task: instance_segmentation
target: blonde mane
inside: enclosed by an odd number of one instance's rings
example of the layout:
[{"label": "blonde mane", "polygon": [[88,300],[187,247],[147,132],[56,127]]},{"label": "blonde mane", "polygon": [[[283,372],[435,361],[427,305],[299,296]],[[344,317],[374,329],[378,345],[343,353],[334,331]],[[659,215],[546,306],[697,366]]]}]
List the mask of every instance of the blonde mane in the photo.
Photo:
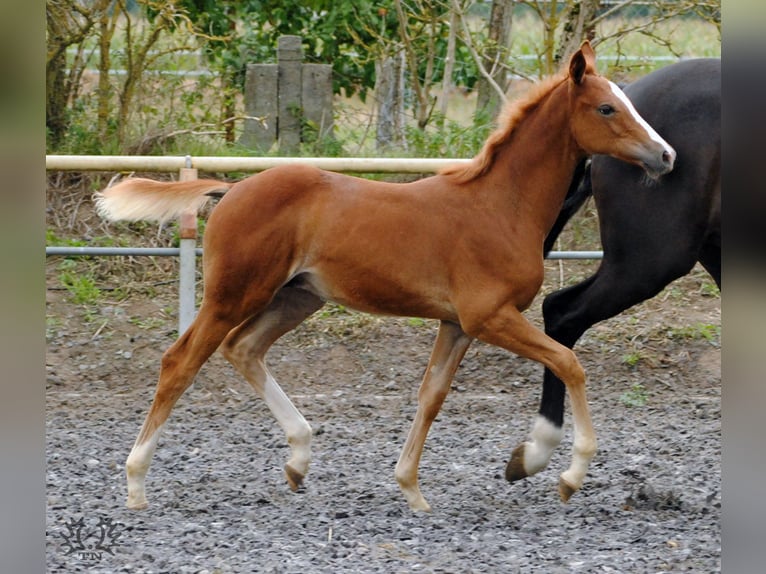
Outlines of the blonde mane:
[{"label": "blonde mane", "polygon": [[498,116],[498,128],[491,134],[478,154],[467,164],[456,164],[442,169],[439,173],[451,178],[457,183],[467,183],[486,173],[494,162],[498,149],[510,139],[516,127],[551,91],[569,76],[565,71],[537,83],[530,87],[520,99],[507,102]]}]

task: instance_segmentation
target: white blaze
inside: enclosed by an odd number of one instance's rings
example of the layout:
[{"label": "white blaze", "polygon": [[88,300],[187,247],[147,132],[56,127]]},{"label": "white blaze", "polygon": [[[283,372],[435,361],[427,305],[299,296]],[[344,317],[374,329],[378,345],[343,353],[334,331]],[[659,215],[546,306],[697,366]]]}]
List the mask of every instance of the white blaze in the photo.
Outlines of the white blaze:
[{"label": "white blaze", "polygon": [[633,104],[627,96],[615,83],[610,81],[609,84],[614,94],[621,100],[637,122],[644,128],[651,139],[666,148],[669,153],[675,153],[671,146],[642,118],[635,108]]}]

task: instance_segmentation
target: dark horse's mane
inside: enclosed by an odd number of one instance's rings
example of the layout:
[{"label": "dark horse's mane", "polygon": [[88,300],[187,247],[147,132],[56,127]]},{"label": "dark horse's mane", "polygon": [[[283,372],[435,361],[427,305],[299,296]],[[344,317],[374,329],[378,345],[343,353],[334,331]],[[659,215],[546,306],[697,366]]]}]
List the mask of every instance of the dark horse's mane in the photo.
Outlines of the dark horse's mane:
[{"label": "dark horse's mane", "polygon": [[440,174],[450,177],[458,183],[467,183],[486,173],[494,162],[498,149],[510,139],[517,125],[557,86],[567,78],[566,72],[562,72],[537,83],[530,88],[520,99],[507,102],[503,108],[498,118],[498,128],[491,134],[478,154],[467,164],[457,164],[449,166],[440,171]]}]

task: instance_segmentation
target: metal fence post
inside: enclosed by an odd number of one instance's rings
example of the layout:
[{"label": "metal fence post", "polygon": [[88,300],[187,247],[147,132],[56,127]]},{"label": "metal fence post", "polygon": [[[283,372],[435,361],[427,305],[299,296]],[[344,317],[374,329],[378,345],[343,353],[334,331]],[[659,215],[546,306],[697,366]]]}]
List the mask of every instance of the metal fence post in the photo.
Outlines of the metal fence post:
[{"label": "metal fence post", "polygon": [[[179,226],[180,241],[179,250],[180,263],[179,292],[179,308],[178,331],[180,337],[193,322],[196,311],[196,292],[195,288],[196,270],[197,209],[192,209],[184,212],[180,217]],[[191,167],[191,157],[186,155],[186,167],[180,169],[179,181],[197,180],[198,170]]]}]

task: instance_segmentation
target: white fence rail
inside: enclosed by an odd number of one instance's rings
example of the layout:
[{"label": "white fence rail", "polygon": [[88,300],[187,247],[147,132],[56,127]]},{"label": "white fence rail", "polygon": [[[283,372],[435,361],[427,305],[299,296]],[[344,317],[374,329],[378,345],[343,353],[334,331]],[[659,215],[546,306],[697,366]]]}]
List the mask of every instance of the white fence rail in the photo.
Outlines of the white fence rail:
[{"label": "white fence rail", "polygon": [[278,157],[149,156],[130,156],[46,155],[46,169],[52,171],[116,171],[177,172],[182,168],[189,167],[208,172],[256,172],[277,166],[299,163],[312,165],[319,168],[339,172],[374,173],[434,173],[447,165],[471,161],[463,159],[376,158]]},{"label": "white fence rail", "polygon": [[[272,167],[300,162],[331,171],[359,173],[415,173],[420,174],[435,173],[445,166],[471,160],[453,159],[376,158],[320,158],[173,156],[88,156],[46,155],[46,171],[164,172],[178,173],[181,179],[195,179],[198,172],[258,172]],[[46,256],[178,256],[181,262],[179,274],[179,334],[183,333],[192,321],[195,313],[195,258],[203,252],[196,246],[196,228],[193,223],[182,223],[180,248],[96,247],[74,247],[46,246]],[[604,256],[602,251],[550,251],[548,259],[599,259]]]}]

